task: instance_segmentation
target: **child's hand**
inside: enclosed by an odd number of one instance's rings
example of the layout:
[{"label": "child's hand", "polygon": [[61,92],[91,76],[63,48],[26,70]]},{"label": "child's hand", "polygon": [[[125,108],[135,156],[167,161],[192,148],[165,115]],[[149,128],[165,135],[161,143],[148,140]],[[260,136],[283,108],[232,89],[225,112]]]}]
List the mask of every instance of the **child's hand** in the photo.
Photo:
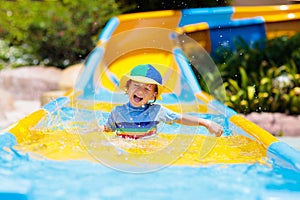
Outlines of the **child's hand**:
[{"label": "child's hand", "polygon": [[212,121],[211,121],[207,124],[209,124],[207,127],[208,131],[213,134],[214,134],[218,137],[220,137],[223,133],[223,127],[220,125]]}]

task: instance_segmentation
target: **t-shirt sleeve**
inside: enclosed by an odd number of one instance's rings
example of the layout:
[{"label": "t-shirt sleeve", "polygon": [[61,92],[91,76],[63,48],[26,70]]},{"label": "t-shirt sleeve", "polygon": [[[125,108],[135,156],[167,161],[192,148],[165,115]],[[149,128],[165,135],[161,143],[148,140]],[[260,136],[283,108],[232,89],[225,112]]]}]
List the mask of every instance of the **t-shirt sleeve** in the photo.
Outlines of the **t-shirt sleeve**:
[{"label": "t-shirt sleeve", "polygon": [[115,131],[116,129],[115,117],[114,117],[116,110],[117,109],[113,109],[109,115],[107,120],[105,124],[103,125],[110,129],[110,131]]},{"label": "t-shirt sleeve", "polygon": [[159,121],[165,122],[166,123],[170,123],[170,124],[175,122],[176,121],[180,118],[180,114],[173,111],[165,107],[161,106],[160,108],[157,116]]}]

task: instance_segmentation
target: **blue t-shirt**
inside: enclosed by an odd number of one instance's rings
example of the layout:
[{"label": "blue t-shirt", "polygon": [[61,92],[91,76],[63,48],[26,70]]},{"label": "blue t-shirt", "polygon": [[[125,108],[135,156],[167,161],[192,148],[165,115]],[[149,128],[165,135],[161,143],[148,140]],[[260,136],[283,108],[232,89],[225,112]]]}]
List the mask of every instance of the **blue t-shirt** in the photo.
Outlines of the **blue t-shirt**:
[{"label": "blue t-shirt", "polygon": [[143,137],[149,135],[156,134],[157,126],[159,122],[172,123],[180,118],[180,116],[178,113],[174,112],[169,109],[157,104],[152,104],[154,105],[147,104],[141,107],[134,107],[129,103],[120,106],[116,106],[111,112],[105,125],[108,128],[112,131],[116,131],[118,135],[133,138],[138,138]]}]

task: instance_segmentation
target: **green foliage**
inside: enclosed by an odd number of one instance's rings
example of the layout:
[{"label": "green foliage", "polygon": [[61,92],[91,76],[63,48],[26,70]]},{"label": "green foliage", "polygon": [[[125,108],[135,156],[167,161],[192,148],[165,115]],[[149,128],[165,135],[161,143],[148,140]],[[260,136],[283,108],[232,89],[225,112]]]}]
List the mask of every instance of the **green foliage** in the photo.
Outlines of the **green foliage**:
[{"label": "green foliage", "polygon": [[9,42],[0,39],[0,50],[1,48],[0,55],[0,70],[4,68],[11,68],[33,64],[37,64],[38,62],[37,58],[32,55],[31,49],[30,47],[25,45],[19,46],[9,46]]},{"label": "green foliage", "polygon": [[119,6],[114,0],[100,1],[69,0],[51,1],[43,0],[45,1],[20,0],[10,1],[4,0],[0,0],[1,5],[0,20],[0,37],[10,41],[12,45],[21,45],[25,44],[31,47],[34,54],[39,56],[39,60],[47,64],[61,67],[65,67],[70,64],[85,58],[88,53],[94,48],[97,37],[100,31],[104,26],[108,19],[121,13]]},{"label": "green foliage", "polygon": [[244,40],[240,37],[236,42],[237,51],[235,53],[226,49],[221,49],[217,52],[219,64],[218,65],[224,82],[224,86],[226,90],[226,104],[241,113],[245,113],[265,111],[270,112],[283,112],[291,114],[300,114],[300,83],[299,79],[300,75],[300,33],[292,37],[283,36],[266,41],[259,41],[252,47],[246,44]]}]

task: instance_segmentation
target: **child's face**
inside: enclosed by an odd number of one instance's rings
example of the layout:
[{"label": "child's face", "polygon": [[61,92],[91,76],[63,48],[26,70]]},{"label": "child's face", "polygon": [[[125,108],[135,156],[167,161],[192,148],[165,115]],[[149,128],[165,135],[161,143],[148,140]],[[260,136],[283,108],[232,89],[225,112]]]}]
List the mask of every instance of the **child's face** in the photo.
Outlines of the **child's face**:
[{"label": "child's face", "polygon": [[129,96],[129,101],[133,107],[139,107],[148,103],[149,100],[153,100],[156,98],[157,92],[155,91],[156,89],[156,85],[154,84],[147,84],[134,81],[132,81],[132,80],[128,82],[128,88],[127,92]]}]

